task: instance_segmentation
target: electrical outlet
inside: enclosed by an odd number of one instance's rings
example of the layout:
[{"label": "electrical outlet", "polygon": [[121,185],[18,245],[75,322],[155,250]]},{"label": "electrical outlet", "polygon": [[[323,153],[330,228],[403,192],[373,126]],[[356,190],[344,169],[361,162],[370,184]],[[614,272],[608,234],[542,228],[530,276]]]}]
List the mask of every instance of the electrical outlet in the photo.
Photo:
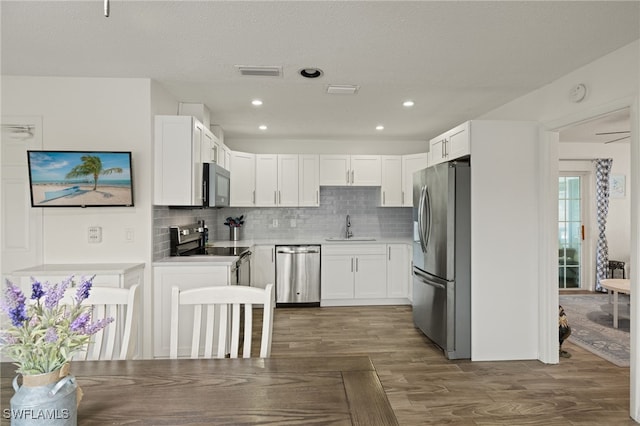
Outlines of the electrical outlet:
[{"label": "electrical outlet", "polygon": [[88,242],[91,243],[101,243],[102,241],[102,228],[99,226],[90,226],[88,229]]},{"label": "electrical outlet", "polygon": [[272,225],[274,228],[278,227],[278,219],[273,219],[272,221]]}]

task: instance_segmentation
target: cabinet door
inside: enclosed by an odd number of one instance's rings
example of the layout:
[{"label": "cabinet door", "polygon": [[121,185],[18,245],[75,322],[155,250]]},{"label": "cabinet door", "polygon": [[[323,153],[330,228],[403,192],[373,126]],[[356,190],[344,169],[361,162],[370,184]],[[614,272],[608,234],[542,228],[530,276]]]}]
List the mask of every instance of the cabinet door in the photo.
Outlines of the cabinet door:
[{"label": "cabinet door", "polygon": [[381,157],[378,155],[353,155],[350,160],[351,174],[350,179],[351,185],[362,186],[381,186]]},{"label": "cabinet door", "polygon": [[405,244],[387,244],[387,296],[391,298],[405,298],[409,296],[410,269],[409,246]]},{"label": "cabinet door", "polygon": [[327,186],[345,186],[350,184],[350,155],[320,155],[320,185]]},{"label": "cabinet door", "polygon": [[220,164],[226,169],[230,171],[231,169],[231,151],[226,145],[222,145],[222,151],[223,159],[224,163]]},{"label": "cabinet door", "polygon": [[403,205],[402,190],[402,156],[381,156],[381,169],[382,173],[381,186],[381,207],[399,207]]},{"label": "cabinet door", "polygon": [[402,190],[402,205],[406,207],[413,207],[413,201],[412,197],[413,191],[413,174],[417,171],[427,168],[429,164],[428,155],[427,153],[421,153],[402,156],[402,171],[403,175]]},{"label": "cabinet door", "polygon": [[277,172],[278,178],[278,206],[298,206],[299,180],[299,160],[297,154],[293,154],[289,155],[278,155],[278,168]]},{"label": "cabinet door", "polygon": [[255,200],[255,154],[232,151],[231,155],[230,196],[230,206],[254,206]]},{"label": "cabinet door", "polygon": [[465,156],[470,154],[469,122],[467,122],[447,132],[447,156],[448,160],[451,160]]},{"label": "cabinet door", "polygon": [[201,154],[201,158],[202,162],[217,162],[217,140],[212,132],[205,127],[203,127],[202,143]]},{"label": "cabinet door", "polygon": [[155,153],[154,176],[154,204],[159,205],[186,206],[202,204],[202,176],[201,145],[203,126],[191,116],[155,116],[155,126],[154,149]]},{"label": "cabinet door", "polygon": [[355,286],[354,298],[387,298],[386,262],[385,255],[357,255],[355,258]]},{"label": "cabinet door", "polygon": [[319,206],[319,155],[310,154],[308,155],[300,155],[299,158],[299,206],[309,206],[314,207]]},{"label": "cabinet door", "polygon": [[438,164],[443,162],[447,160],[446,151],[446,140],[444,136],[439,137],[431,140],[429,144],[430,148],[430,159],[431,161],[429,165],[433,165]]},{"label": "cabinet door", "polygon": [[275,245],[269,245],[265,246],[259,245],[252,250],[251,269],[251,286],[262,288],[265,288],[267,284],[271,283],[275,285]]},{"label": "cabinet door", "polygon": [[[154,357],[169,357],[171,306],[171,292],[174,285],[183,290],[207,286],[222,286],[229,285],[229,267],[223,266],[205,266],[199,267],[185,266],[165,267],[154,267],[154,307],[153,311],[154,347],[153,353]],[[179,329],[178,356],[184,356],[189,355],[193,324],[193,312],[184,311],[179,316]]]},{"label": "cabinet door", "polygon": [[262,207],[272,207],[277,205],[278,177],[278,156],[275,154],[257,154],[255,158],[255,205]]},{"label": "cabinet door", "polygon": [[354,299],[354,280],[355,260],[353,256],[333,255],[322,256],[321,271],[321,299]]}]

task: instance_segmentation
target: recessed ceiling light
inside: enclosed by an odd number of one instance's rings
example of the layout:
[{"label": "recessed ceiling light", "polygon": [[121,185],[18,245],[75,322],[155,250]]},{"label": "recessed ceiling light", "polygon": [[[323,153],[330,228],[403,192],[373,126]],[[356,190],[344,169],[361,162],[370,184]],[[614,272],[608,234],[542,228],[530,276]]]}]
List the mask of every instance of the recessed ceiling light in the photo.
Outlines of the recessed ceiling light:
[{"label": "recessed ceiling light", "polygon": [[382,125],[377,125],[376,127],[376,131],[377,130],[379,131],[384,130],[384,126]]},{"label": "recessed ceiling light", "polygon": [[267,126],[265,125],[261,125],[260,124],[259,129],[265,131],[263,130],[267,130]]},{"label": "recessed ceiling light", "polygon": [[306,78],[311,78],[309,79],[317,78],[323,75],[323,71],[321,69],[317,68],[304,68],[299,71],[300,75]]},{"label": "recessed ceiling light", "polygon": [[252,105],[256,106],[260,106],[264,103],[259,99],[255,99],[251,101]]},{"label": "recessed ceiling light", "polygon": [[406,101],[404,101],[403,104],[404,107],[413,107],[414,105],[414,101],[408,100]]}]

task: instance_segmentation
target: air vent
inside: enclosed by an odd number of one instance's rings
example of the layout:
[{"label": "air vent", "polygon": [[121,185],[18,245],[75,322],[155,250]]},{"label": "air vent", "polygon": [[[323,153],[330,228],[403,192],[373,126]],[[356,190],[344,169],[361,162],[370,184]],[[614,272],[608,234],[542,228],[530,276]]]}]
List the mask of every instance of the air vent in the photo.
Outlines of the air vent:
[{"label": "air vent", "polygon": [[355,85],[331,85],[327,86],[327,93],[330,94],[356,94],[359,89],[359,86]]},{"label": "air vent", "polygon": [[236,67],[239,71],[242,76],[257,76],[274,77],[278,77],[282,76],[282,67],[278,66],[248,66],[236,65]]}]

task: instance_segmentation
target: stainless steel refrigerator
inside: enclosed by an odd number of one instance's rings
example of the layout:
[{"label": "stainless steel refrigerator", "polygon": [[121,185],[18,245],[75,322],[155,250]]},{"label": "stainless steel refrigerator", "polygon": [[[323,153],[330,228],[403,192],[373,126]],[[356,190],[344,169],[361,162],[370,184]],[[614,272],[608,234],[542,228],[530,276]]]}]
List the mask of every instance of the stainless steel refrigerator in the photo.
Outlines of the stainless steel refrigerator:
[{"label": "stainless steel refrigerator", "polygon": [[415,325],[431,340],[442,348],[448,359],[463,359],[471,357],[471,279],[470,168],[468,160],[438,164],[414,173],[413,188],[414,209],[413,214],[414,237],[413,250],[413,316]]}]

